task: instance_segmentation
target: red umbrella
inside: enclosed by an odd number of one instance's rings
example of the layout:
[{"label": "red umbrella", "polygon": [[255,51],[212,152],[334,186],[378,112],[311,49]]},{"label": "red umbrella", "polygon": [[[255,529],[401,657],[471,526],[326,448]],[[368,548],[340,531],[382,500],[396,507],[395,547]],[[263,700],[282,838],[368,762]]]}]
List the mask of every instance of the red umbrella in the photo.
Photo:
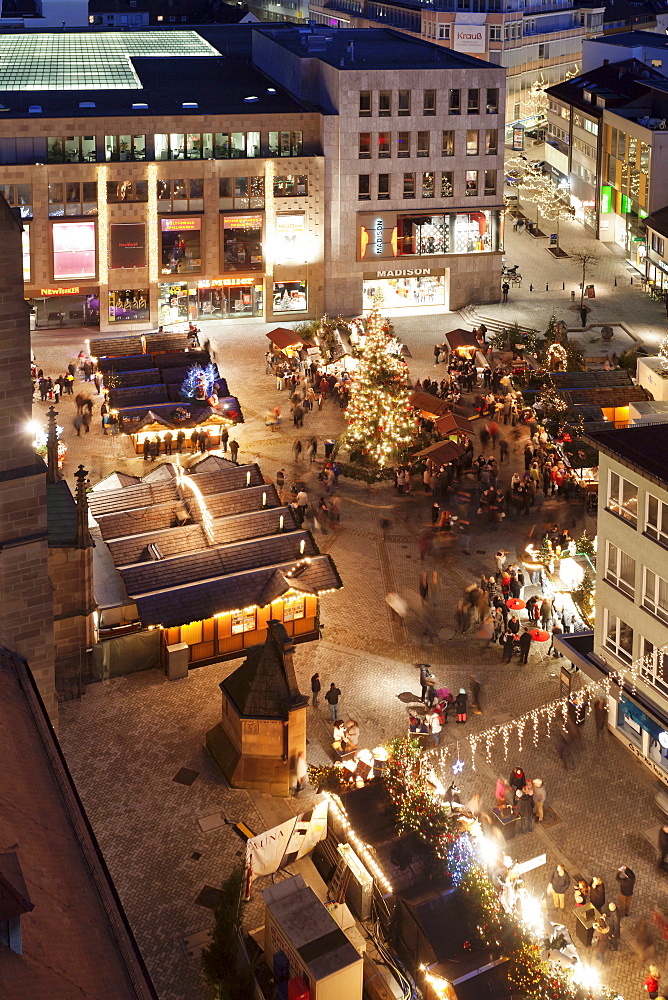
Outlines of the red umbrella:
[{"label": "red umbrella", "polygon": [[506,603],[507,607],[514,611],[523,609],[526,607],[526,603],[522,600],[518,598],[512,598],[512,597],[508,599],[507,598]]},{"label": "red umbrella", "polygon": [[547,632],[538,628],[535,628],[530,631],[533,640],[539,642],[547,641],[550,637],[550,633]]}]

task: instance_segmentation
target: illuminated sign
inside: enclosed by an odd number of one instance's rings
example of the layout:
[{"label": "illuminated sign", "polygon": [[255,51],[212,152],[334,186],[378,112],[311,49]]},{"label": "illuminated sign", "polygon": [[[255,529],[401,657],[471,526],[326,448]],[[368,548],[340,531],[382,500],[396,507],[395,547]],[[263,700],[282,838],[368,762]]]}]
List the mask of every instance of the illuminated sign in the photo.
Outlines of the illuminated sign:
[{"label": "illuminated sign", "polygon": [[261,215],[247,215],[245,216],[238,216],[232,217],[226,216],[224,224],[226,229],[261,229],[263,219]]},{"label": "illuminated sign", "polygon": [[383,251],[383,245],[384,227],[382,218],[377,218],[374,223],[374,253],[377,255],[382,255]]},{"label": "illuminated sign", "polygon": [[[455,51],[470,53],[484,53],[487,47],[486,42],[486,25],[484,24],[485,15],[473,14],[457,15],[453,28],[454,32],[452,46]],[[480,20],[484,23],[479,24],[469,23],[461,23],[472,20]]]},{"label": "illuminated sign", "polygon": [[198,287],[203,289],[210,288],[225,287],[245,285],[252,285],[257,281],[257,276],[248,276],[244,277],[236,277],[208,279],[197,282]]},{"label": "illuminated sign", "polygon": [[111,224],[110,229],[110,269],[133,268],[146,267],[145,240],[145,223],[133,223],[131,224]]},{"label": "illuminated sign", "polygon": [[95,222],[82,222],[80,223],[54,223],[52,227],[53,245],[53,269],[54,279],[71,279],[94,278],[96,274],[96,245]]},{"label": "illuminated sign", "polygon": [[81,294],[81,290],[79,286],[71,286],[69,287],[45,288],[40,288],[40,296],[49,297],[54,296]]},{"label": "illuminated sign", "polygon": [[604,185],[601,189],[601,209],[600,207],[601,214],[609,214],[612,210],[612,187],[609,185]]},{"label": "illuminated sign", "polygon": [[304,213],[298,214],[286,214],[278,215],[276,219],[276,257],[291,260],[304,259],[304,248],[305,220]]},{"label": "illuminated sign", "polygon": [[427,276],[433,274],[443,274],[443,271],[436,271],[429,268],[405,268],[407,269],[378,270],[376,277],[404,277],[424,275]]},{"label": "illuminated sign", "polygon": [[513,126],[512,135],[512,147],[513,151],[524,151],[524,135],[525,129],[523,125],[519,125],[517,126]]},{"label": "illuminated sign", "polygon": [[197,230],[201,229],[201,219],[197,218],[189,218],[177,217],[179,218],[161,219],[161,227],[163,232],[176,231],[178,232],[186,230]]},{"label": "illuminated sign", "polygon": [[626,195],[622,195],[621,210],[622,214],[628,214],[632,212],[632,199]]}]

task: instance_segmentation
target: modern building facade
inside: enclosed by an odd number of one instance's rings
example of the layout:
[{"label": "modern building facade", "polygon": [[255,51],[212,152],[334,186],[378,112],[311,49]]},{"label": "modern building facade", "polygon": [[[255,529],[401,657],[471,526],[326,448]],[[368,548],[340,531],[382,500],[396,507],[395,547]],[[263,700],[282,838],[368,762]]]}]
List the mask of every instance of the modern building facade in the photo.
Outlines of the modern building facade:
[{"label": "modern building facade", "polygon": [[0,45],[15,54],[0,75],[0,187],[11,205],[19,208],[24,224],[24,279],[38,327],[77,325],[144,330],[188,320],[262,318],[273,321],[360,312],[375,291],[385,295],[385,306],[447,308],[498,298],[502,241],[504,71],[490,64],[388,31],[330,33],[311,28],[232,26],[186,30],[94,31],[57,34],[0,35]]},{"label": "modern building facade", "polygon": [[668,444],[668,424],[645,426],[591,433],[591,443],[599,449],[599,507],[597,533],[595,632],[565,637],[560,643],[567,656],[590,678],[604,681],[609,677],[623,678],[621,685],[612,683],[609,716],[610,727],[617,737],[659,777],[668,778],[668,566],[668,480],[664,458]]}]

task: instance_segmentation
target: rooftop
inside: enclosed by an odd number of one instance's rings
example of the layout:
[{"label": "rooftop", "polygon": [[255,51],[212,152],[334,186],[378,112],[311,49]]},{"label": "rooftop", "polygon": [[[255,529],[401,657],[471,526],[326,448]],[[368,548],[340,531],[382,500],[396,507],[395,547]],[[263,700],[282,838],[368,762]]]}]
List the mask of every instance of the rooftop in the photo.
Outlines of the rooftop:
[{"label": "rooftop", "polygon": [[589,436],[596,447],[605,453],[668,487],[668,466],[664,457],[668,452],[668,424],[661,423],[654,425],[645,425],[616,430],[593,431]]},{"label": "rooftop", "polygon": [[668,47],[668,36],[657,33],[646,31],[630,31],[617,34],[604,35],[587,39],[587,43],[598,42],[605,44],[626,47],[645,47],[658,49]]},{"label": "rooftop", "polygon": [[[631,58],[598,67],[566,81],[547,88],[546,93],[565,103],[573,104],[594,117],[602,117],[603,107],[595,103],[598,96],[604,98],[604,107],[617,107],[642,96],[652,86],[666,81],[659,71],[646,65],[635,58]],[[583,96],[585,90],[592,95],[593,100],[588,100]],[[606,36],[606,38],[616,38],[620,36]]]},{"label": "rooftop", "polygon": [[652,229],[668,237],[668,206],[651,213],[645,220],[647,227]]}]

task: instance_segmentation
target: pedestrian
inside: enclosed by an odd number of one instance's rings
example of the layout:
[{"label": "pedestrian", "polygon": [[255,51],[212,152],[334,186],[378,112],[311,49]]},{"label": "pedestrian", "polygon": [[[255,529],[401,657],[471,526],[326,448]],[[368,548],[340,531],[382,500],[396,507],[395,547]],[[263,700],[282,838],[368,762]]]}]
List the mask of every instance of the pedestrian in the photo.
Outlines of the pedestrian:
[{"label": "pedestrian", "polygon": [[668,852],[668,825],[664,824],[659,830],[658,839],[658,846],[660,857],[659,856],[658,866],[661,870],[665,868],[665,859]]},{"label": "pedestrian", "polygon": [[177,453],[181,454],[183,452],[183,448],[185,439],[185,432],[180,428],[176,435]]},{"label": "pedestrian", "polygon": [[103,401],[101,405],[100,410],[101,423],[104,435],[107,435],[108,414],[109,410],[106,401]]},{"label": "pedestrian", "polygon": [[434,365],[436,366],[439,362],[440,355],[442,350],[441,345],[435,344],[433,349],[434,359]]},{"label": "pedestrian", "polygon": [[659,994],[659,987],[660,971],[656,965],[649,965],[648,974],[644,982],[644,988],[647,992],[649,1000],[656,1000]]},{"label": "pedestrian", "polygon": [[606,918],[610,931],[609,947],[614,951],[618,950],[620,934],[621,922],[619,912],[615,903],[611,902],[607,905]]},{"label": "pedestrian", "polygon": [[532,780],[533,790],[533,799],[536,818],[537,822],[542,822],[544,818],[544,808],[546,797],[546,791],[542,779],[537,778]]},{"label": "pedestrian", "polygon": [[239,450],[239,444],[236,439],[232,439],[229,443],[230,452],[232,461],[236,464],[238,464],[237,458]]},{"label": "pedestrian", "polygon": [[300,459],[302,451],[302,446],[301,441],[298,437],[293,443],[292,448],[295,462],[298,462]]},{"label": "pedestrian", "polygon": [[615,878],[618,883],[619,894],[618,897],[618,908],[621,916],[628,916],[630,912],[632,899],[634,891],[636,878],[635,873],[627,865],[623,865],[617,870]]},{"label": "pedestrian", "polygon": [[434,747],[438,747],[440,740],[441,726],[438,713],[430,709],[426,714],[425,719],[430,733],[431,733]]},{"label": "pedestrian", "polygon": [[599,697],[594,704],[594,713],[596,729],[597,740],[605,730],[608,722],[608,713],[605,699]]},{"label": "pedestrian", "polygon": [[600,961],[603,966],[605,963],[605,957],[609,943],[610,935],[610,929],[604,916],[601,917],[595,921],[593,926],[592,947],[594,961]]},{"label": "pedestrian", "polygon": [[529,652],[533,641],[530,629],[526,626],[523,630],[519,640],[520,656],[520,664],[527,664]]},{"label": "pedestrian", "polygon": [[499,443],[500,455],[500,464],[503,464],[508,457],[509,448],[508,443],[505,438],[501,438]]},{"label": "pedestrian", "polygon": [[229,432],[227,428],[228,427],[224,427],[221,434],[221,448],[224,454],[226,454],[228,446],[229,436]]},{"label": "pedestrian", "polygon": [[282,467],[276,474],[276,483],[277,489],[279,493],[283,490],[285,482],[285,472]]},{"label": "pedestrian", "polygon": [[579,311],[580,313],[581,325],[583,329],[586,325],[587,321],[588,309],[583,303]]},{"label": "pedestrian", "polygon": [[548,892],[552,892],[554,907],[557,909],[565,909],[565,895],[571,883],[569,875],[561,864],[558,864],[553,872],[548,885]]},{"label": "pedestrian", "polygon": [[503,299],[502,298],[503,303],[507,303],[508,299],[508,294],[510,289],[510,285],[507,281],[503,281],[502,287]]},{"label": "pedestrian", "polygon": [[526,777],[522,767],[515,767],[511,773],[509,779],[509,783],[514,792],[521,790],[526,784]]},{"label": "pedestrian", "polygon": [[360,729],[358,722],[350,718],[346,724],[346,738],[351,747],[356,749],[359,745]]},{"label": "pedestrian", "polygon": [[455,700],[455,704],[457,716],[456,723],[461,724],[466,723],[467,719],[467,696],[465,688],[460,688],[457,696]]},{"label": "pedestrian", "polygon": [[481,705],[480,701],[481,683],[478,675],[470,673],[469,688],[471,695],[471,701],[474,714],[481,714]]},{"label": "pedestrian", "polygon": [[428,687],[427,679],[432,676],[431,672],[430,665],[426,663],[417,664],[420,670],[421,696],[421,701],[425,703]]},{"label": "pedestrian", "polygon": [[172,455],[172,449],[173,435],[171,431],[167,431],[164,436],[165,450],[165,455]]},{"label": "pedestrian", "polygon": [[599,912],[603,913],[605,904],[605,886],[601,878],[597,876],[594,876],[589,890],[589,898],[590,902]]},{"label": "pedestrian", "polygon": [[321,683],[319,677],[319,672],[316,672],[311,678],[312,703],[312,707],[318,707],[318,695],[321,689]]},{"label": "pedestrian", "polygon": [[532,833],[533,828],[533,804],[532,797],[523,790],[518,790],[516,798],[516,808],[520,817],[520,834]]},{"label": "pedestrian", "polygon": [[638,922],[635,928],[633,937],[636,948],[640,955],[640,959],[643,964],[646,961],[649,954],[654,953],[655,939],[654,933],[648,919],[644,918]]},{"label": "pedestrian", "polygon": [[295,767],[295,773],[296,783],[294,791],[294,795],[297,796],[303,791],[307,783],[307,767],[304,752],[299,752],[297,756]]},{"label": "pedestrian", "polygon": [[515,647],[515,636],[513,632],[507,631],[505,634],[503,641],[503,663],[507,665],[511,661]]},{"label": "pedestrian", "polygon": [[154,462],[158,455],[160,451],[160,439],[157,434],[149,441],[149,453],[151,462]]},{"label": "pedestrian", "polygon": [[89,433],[90,429],[91,419],[91,414],[87,409],[82,415],[80,419],[82,424],[85,429],[86,433]]},{"label": "pedestrian", "polygon": [[333,681],[325,696],[325,700],[329,703],[330,718],[333,723],[338,719],[339,715],[338,709],[341,692]]}]

